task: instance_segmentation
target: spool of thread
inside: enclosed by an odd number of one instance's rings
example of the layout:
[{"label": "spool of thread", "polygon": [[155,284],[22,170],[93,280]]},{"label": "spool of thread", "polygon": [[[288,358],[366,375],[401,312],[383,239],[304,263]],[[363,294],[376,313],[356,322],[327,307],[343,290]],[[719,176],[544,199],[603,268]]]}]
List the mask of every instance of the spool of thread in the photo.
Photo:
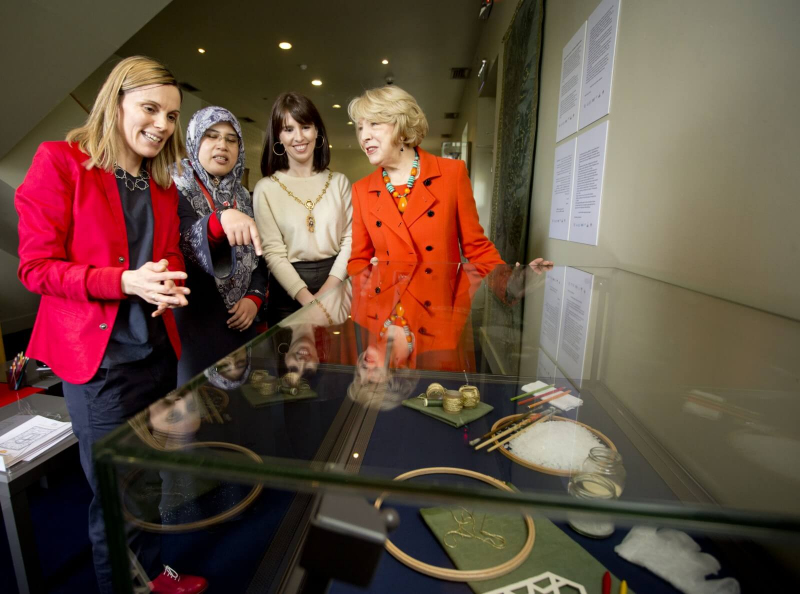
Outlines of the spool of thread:
[{"label": "spool of thread", "polygon": [[439,383],[431,383],[428,387],[426,391],[426,396],[430,399],[443,399],[445,394],[447,390]]},{"label": "spool of thread", "polygon": [[256,370],[251,373],[249,380],[252,386],[263,396],[270,396],[274,394],[279,390],[278,379],[272,376],[268,372],[261,370]]},{"label": "spool of thread", "polygon": [[462,397],[460,392],[456,390],[446,390],[446,392],[443,399],[442,399],[444,411],[450,414],[457,414],[462,410],[463,406]]},{"label": "spool of thread", "polygon": [[464,385],[459,388],[459,393],[461,394],[463,402],[463,407],[466,409],[471,409],[476,407],[480,401],[480,394],[477,387],[469,385]]},{"label": "spool of thread", "polygon": [[272,378],[256,383],[251,383],[261,395],[266,396],[270,396],[278,392],[280,389],[278,382],[276,378]]}]

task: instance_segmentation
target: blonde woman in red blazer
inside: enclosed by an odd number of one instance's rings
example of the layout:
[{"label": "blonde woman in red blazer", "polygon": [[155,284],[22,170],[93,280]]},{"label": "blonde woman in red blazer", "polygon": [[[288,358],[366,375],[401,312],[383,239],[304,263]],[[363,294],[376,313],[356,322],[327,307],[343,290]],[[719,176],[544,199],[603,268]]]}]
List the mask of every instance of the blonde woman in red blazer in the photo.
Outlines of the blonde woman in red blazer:
[{"label": "blonde woman in red blazer", "polygon": [[[349,274],[354,274],[368,265],[374,257],[379,261],[460,262],[462,254],[471,263],[484,270],[484,274],[503,262],[495,246],[485,235],[480,223],[466,167],[463,161],[439,158],[418,147],[429,130],[426,118],[413,96],[396,86],[386,86],[368,91],[351,102],[348,109],[351,120],[356,123],[358,140],[371,164],[378,167],[373,173],[354,184],[352,193],[353,211],[352,249],[348,267]],[[531,266],[545,266],[551,264],[539,258],[531,262]],[[423,272],[436,281],[433,268],[427,269],[423,265]]]},{"label": "blonde woman in red blazer", "polygon": [[[19,218],[19,278],[26,287],[42,297],[27,355],[47,362],[64,383],[64,394],[79,446],[82,466],[95,495],[89,509],[89,531],[100,592],[113,592],[111,572],[91,448],[98,439],[175,388],[180,343],[171,309],[187,305],[184,264],[179,245],[178,195],[167,167],[182,157],[183,145],[178,124],[182,96],[175,78],[163,65],[145,57],[123,59],[113,70],[100,91],[85,125],[68,133],[67,142],[46,142],[39,147],[23,184],[17,190],[15,202]],[[174,570],[161,572],[158,539],[142,533],[129,543],[151,578],[154,592],[174,592],[178,586]],[[181,592],[198,592],[206,586],[204,579],[182,576]]]}]

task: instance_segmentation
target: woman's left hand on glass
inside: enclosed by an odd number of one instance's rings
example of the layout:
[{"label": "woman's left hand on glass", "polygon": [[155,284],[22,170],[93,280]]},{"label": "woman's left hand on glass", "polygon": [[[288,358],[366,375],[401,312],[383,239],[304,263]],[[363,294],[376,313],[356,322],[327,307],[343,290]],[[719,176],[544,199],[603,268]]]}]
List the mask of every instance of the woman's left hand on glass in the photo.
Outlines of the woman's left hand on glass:
[{"label": "woman's left hand on glass", "polygon": [[246,297],[242,297],[228,312],[234,315],[228,319],[227,324],[230,329],[243,331],[249,328],[252,324],[258,312],[258,308],[254,301]]},{"label": "woman's left hand on glass", "polygon": [[[537,274],[541,274],[553,268],[554,263],[551,261],[545,260],[542,258],[537,258],[533,260],[527,265]],[[520,266],[520,262],[516,262],[516,266]]]}]

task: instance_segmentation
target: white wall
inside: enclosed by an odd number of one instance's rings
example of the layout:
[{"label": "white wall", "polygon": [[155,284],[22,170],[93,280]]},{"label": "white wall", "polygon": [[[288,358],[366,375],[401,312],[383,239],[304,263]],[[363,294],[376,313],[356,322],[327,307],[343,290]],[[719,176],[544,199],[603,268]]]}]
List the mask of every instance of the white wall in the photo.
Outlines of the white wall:
[{"label": "white wall", "polygon": [[800,208],[796,183],[798,127],[794,102],[800,91],[797,63],[800,58],[800,3],[795,0],[674,0],[670,2],[638,2],[622,0],[614,74],[599,243],[597,247],[548,239],[548,233],[562,48],[599,3],[595,0],[546,3],[538,131],[532,200],[530,256],[543,255],[564,264],[613,266],[794,318],[800,318],[800,234],[796,229]]},{"label": "white wall", "polygon": [[40,297],[27,291],[17,278],[17,268],[19,264],[19,258],[0,249],[0,274],[4,280],[3,287],[0,291],[0,323],[3,333],[11,333],[33,327]]},{"label": "white wall", "polygon": [[0,157],[4,156],[78,84],[97,68],[105,57],[111,54],[168,4],[171,0],[140,0],[133,2],[122,0],[71,0],[67,2],[35,0],[4,0],[0,5],[0,53],[3,57],[3,76],[4,92],[0,96],[0,112],[3,133],[0,137]]},{"label": "white wall", "polygon": [[[332,170],[343,173],[350,180],[351,184],[372,173],[376,169],[369,162],[364,152],[359,149],[339,149],[335,147],[331,151],[331,162],[330,166]],[[354,138],[354,146],[358,146],[357,145]]]},{"label": "white wall", "polygon": [[[545,256],[562,264],[613,266],[787,316],[800,319],[800,235],[794,227],[800,216],[800,204],[794,182],[798,125],[792,100],[800,94],[800,78],[795,74],[800,56],[800,37],[795,30],[800,18],[800,2],[793,0],[622,1],[612,95],[605,182],[598,247],[548,239],[561,55],[563,47],[596,7],[600,0],[548,0],[545,5],[538,126],[532,194],[529,257]],[[496,3],[477,47],[473,67],[497,59],[502,77],[503,40],[518,2]],[[474,123],[478,121],[478,79],[472,77],[463,96],[456,131],[470,123],[470,138],[475,144]]]},{"label": "white wall", "polygon": [[473,134],[470,170],[472,185],[480,222],[485,230],[489,228],[494,176],[495,154],[495,131],[496,101],[495,97],[482,97],[477,99],[477,103],[475,133]]},{"label": "white wall", "polygon": [[[42,141],[63,139],[69,130],[85,122],[86,114],[73,98],[68,96],[60,103],[0,160],[0,178],[9,190],[8,195],[4,192],[1,206],[3,217],[0,221],[0,231],[6,240],[12,236],[15,247],[18,240],[17,230],[18,218],[13,206],[13,193],[23,180],[38,146]],[[0,249],[0,276],[3,280],[3,285],[0,291],[0,323],[5,334],[32,327],[39,302],[39,296],[28,292],[17,278],[18,259],[15,248],[11,253]]]}]

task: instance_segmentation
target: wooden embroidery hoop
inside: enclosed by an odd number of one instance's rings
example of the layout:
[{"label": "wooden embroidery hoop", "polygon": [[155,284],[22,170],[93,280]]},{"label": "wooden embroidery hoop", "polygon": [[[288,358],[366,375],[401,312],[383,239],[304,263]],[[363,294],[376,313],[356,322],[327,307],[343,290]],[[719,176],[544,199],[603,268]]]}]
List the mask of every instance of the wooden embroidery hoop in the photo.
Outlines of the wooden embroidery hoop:
[{"label": "wooden embroidery hoop", "polygon": [[[179,533],[198,530],[223,522],[241,513],[254,502],[263,489],[263,485],[259,483],[254,485],[250,492],[239,503],[216,515],[202,520],[180,524],[164,524],[145,521],[133,515],[126,506],[124,497],[121,498],[123,515],[126,521],[138,528],[147,532],[166,533]],[[161,451],[174,451],[201,448],[205,447],[209,448],[226,449],[236,451],[259,463],[263,463],[261,457],[251,450],[233,443],[212,441],[204,442],[193,442],[167,447],[156,439],[147,427],[145,413],[140,413],[128,421],[136,434],[146,445]],[[133,481],[134,477],[144,469],[140,469],[125,477],[122,481],[122,492],[124,493]]]},{"label": "wooden embroidery hoop", "polygon": [[[524,518],[527,529],[527,538],[521,550],[516,556],[502,564],[488,568],[476,570],[457,570],[444,568],[428,564],[417,560],[401,550],[387,538],[385,546],[388,552],[399,561],[405,565],[425,575],[444,580],[458,582],[480,581],[496,578],[506,574],[518,568],[528,557],[533,547],[535,538],[535,527],[531,515],[525,514]],[[402,481],[420,476],[435,474],[446,474],[464,476],[483,482],[505,491],[514,492],[508,485],[490,476],[464,469],[448,467],[431,467],[410,471],[395,477],[395,481]],[[375,502],[375,508],[380,509],[386,494],[382,494]]]}]

